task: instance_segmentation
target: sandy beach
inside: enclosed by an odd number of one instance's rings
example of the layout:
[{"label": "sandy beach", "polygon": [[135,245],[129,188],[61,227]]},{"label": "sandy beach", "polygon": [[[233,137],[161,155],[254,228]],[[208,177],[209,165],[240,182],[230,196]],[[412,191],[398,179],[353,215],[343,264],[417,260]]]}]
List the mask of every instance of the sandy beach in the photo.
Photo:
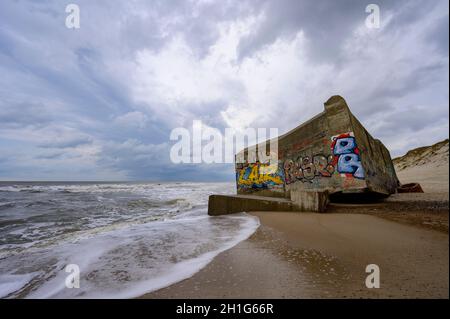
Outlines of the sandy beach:
[{"label": "sandy beach", "polygon": [[[218,256],[206,267],[192,277],[174,285],[146,295],[142,298],[449,298],[449,280],[448,273],[449,261],[449,248],[448,235],[444,232],[404,224],[365,214],[342,214],[338,213],[326,214],[279,212],[254,212],[261,222],[261,226],[250,238]],[[365,285],[365,269],[368,264],[378,264],[381,272],[381,289],[368,289]]]},{"label": "sandy beach", "polygon": [[[402,183],[419,182],[426,193],[395,193],[383,201],[358,203],[331,203],[325,213],[273,212],[250,212],[260,219],[260,226],[254,234],[231,249],[220,254],[208,265],[190,278],[168,287],[142,296],[142,298],[449,298],[449,243],[448,140],[432,146],[412,151],[395,161],[399,179]],[[379,289],[369,289],[365,286],[366,268],[368,264],[377,264],[380,269],[381,284]]]}]

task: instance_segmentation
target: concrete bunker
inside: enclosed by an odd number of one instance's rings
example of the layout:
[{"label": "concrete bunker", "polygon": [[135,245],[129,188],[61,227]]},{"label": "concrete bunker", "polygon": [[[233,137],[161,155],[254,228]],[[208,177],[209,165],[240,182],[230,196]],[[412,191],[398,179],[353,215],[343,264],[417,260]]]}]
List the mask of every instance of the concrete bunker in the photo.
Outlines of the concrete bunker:
[{"label": "concrete bunker", "polygon": [[[321,212],[325,211],[330,198],[343,197],[371,197],[376,198],[385,197],[396,192],[399,183],[389,151],[379,140],[373,138],[351,112],[345,100],[340,96],[331,96],[324,104],[324,111],[304,123],[278,138],[278,163],[262,163],[258,161],[239,163],[235,164],[237,196],[212,195],[209,199],[208,214],[215,215],[256,210],[275,210],[310,211]],[[248,147],[235,155],[248,158]],[[256,145],[256,149],[264,147],[271,141],[267,141]]]}]

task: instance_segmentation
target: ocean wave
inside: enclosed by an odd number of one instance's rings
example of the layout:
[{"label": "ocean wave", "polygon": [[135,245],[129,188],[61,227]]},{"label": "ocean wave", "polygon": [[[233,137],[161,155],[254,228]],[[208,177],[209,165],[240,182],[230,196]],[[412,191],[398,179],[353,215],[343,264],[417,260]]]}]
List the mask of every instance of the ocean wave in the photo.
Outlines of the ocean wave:
[{"label": "ocean wave", "polygon": [[[173,183],[150,183],[94,184],[35,184],[1,185],[0,189],[8,190],[2,194],[2,218],[0,224],[0,268],[2,272],[0,279],[0,295],[16,298],[21,297],[39,298],[54,297],[99,298],[108,297],[134,297],[188,277],[208,263],[214,256],[250,235],[258,225],[257,219],[245,214],[233,216],[209,217],[206,212],[208,196],[211,192],[225,193],[233,189],[233,184]],[[83,286],[79,289],[64,289],[64,266],[72,262],[80,266]]]},{"label": "ocean wave", "polygon": [[202,191],[212,191],[216,190],[220,192],[223,191],[224,187],[229,187],[231,183],[146,183],[100,184],[93,183],[85,184],[72,184],[29,185],[27,184],[16,184],[4,186],[0,186],[0,192],[18,192],[22,191],[35,192],[80,192],[99,193],[122,192],[132,192],[136,194],[145,194],[147,195],[158,191],[164,193],[169,190],[173,191],[192,192],[196,190]]},{"label": "ocean wave", "polygon": [[0,274],[0,298],[4,298],[13,293],[21,289],[33,279],[38,273],[29,273],[27,274]]},{"label": "ocean wave", "polygon": [[26,223],[26,220],[24,219],[3,219],[5,220],[0,220],[0,228],[5,226],[12,225],[20,225]]},{"label": "ocean wave", "polygon": [[20,188],[18,188],[14,186],[3,186],[1,187],[0,188],[0,192],[20,192]]},{"label": "ocean wave", "polygon": [[0,210],[5,209],[7,209],[15,207],[16,203],[14,202],[8,202],[4,203],[0,203]]},{"label": "ocean wave", "polygon": [[[259,225],[259,220],[255,217],[244,214],[235,216],[219,217],[196,217],[179,220],[160,221],[159,223],[148,223],[99,233],[92,237],[78,238],[77,242],[61,243],[51,249],[42,249],[27,253],[27,257],[46,264],[48,269],[53,269],[44,280],[31,275],[38,273],[42,266],[38,264],[35,270],[32,266],[28,282],[24,284],[22,276],[12,287],[21,287],[11,293],[11,277],[6,282],[7,291],[0,291],[0,295],[7,293],[12,297],[18,296],[29,290],[28,298],[131,298],[156,290],[192,276],[211,261],[215,256],[249,237]],[[63,284],[67,274],[64,270],[65,264],[76,263],[81,269],[80,289],[66,289]],[[45,256],[51,252],[59,257],[49,265],[51,257],[46,262]],[[15,262],[22,262],[27,259],[23,254]],[[5,287],[0,276],[0,290]],[[163,227],[167,230],[164,232],[157,231]],[[15,265],[12,259],[10,264]]]}]

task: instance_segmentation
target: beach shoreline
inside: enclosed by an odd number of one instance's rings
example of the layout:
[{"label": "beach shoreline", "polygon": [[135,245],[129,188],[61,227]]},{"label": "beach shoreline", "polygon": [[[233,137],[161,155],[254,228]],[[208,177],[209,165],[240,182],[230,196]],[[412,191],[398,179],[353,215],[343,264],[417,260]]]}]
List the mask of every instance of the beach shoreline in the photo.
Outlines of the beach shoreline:
[{"label": "beach shoreline", "polygon": [[[191,277],[165,288],[146,294],[139,298],[327,298],[449,298],[449,272],[448,212],[443,218],[439,213],[439,220],[444,220],[444,230],[441,222],[435,229],[430,229],[428,224],[417,223],[412,225],[401,218],[402,214],[397,212],[397,220],[390,220],[365,212],[359,214],[336,212],[322,214],[312,213],[272,212],[251,212],[260,219],[261,225],[254,234],[234,247],[216,256],[212,262]],[[368,264],[376,264],[380,267],[381,289],[369,289],[365,286],[366,268]]]}]

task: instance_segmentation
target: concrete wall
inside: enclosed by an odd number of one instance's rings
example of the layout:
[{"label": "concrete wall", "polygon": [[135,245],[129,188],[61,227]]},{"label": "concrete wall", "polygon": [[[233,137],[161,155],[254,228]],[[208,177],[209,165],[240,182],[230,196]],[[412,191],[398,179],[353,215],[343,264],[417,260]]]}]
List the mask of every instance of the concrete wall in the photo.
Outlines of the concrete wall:
[{"label": "concrete wall", "polygon": [[390,194],[395,193],[399,183],[391,157],[389,152],[379,139],[374,139],[356,118],[356,117],[351,114],[351,119],[356,138],[361,149],[361,155],[362,165],[365,171],[365,178],[367,190],[382,194]]},{"label": "concrete wall", "polygon": [[[324,105],[324,111],[302,125],[279,137],[278,142],[278,155],[279,161],[277,165],[254,163],[236,164],[236,181],[238,194],[247,194],[291,198],[298,197],[299,195],[292,196],[291,192],[322,192],[326,193],[347,192],[372,192],[387,195],[395,192],[398,182],[389,152],[381,142],[373,138],[350,111],[344,99],[339,96],[332,96]],[[246,148],[237,155],[247,154]]]},{"label": "concrete wall", "polygon": [[292,197],[291,199],[250,195],[210,195],[208,203],[208,214],[212,216],[237,213],[240,212],[263,211],[294,211],[325,212],[329,201],[328,193],[324,192],[295,192],[291,192]]},{"label": "concrete wall", "polygon": [[241,195],[210,195],[208,203],[208,214],[213,216],[243,212],[258,211],[298,211],[297,206],[291,201],[283,198],[265,197],[261,196]]}]

